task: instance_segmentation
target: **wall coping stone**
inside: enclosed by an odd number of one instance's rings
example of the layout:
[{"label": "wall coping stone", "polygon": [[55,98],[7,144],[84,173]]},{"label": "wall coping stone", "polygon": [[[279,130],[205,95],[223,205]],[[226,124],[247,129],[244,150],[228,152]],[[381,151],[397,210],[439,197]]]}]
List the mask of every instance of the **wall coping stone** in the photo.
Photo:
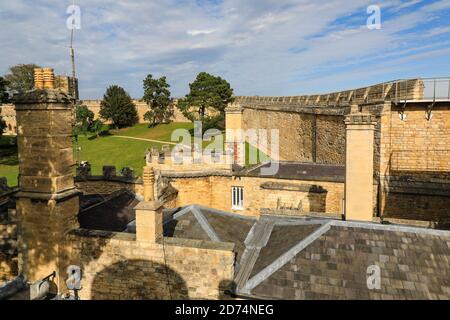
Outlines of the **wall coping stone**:
[{"label": "wall coping stone", "polygon": [[262,110],[294,113],[315,114],[342,116],[350,113],[350,106],[336,106],[332,107],[322,106],[301,106],[297,104],[285,104],[281,105],[277,104],[249,104],[243,103],[241,108],[247,109],[251,109]]},{"label": "wall coping stone", "polygon": [[101,175],[97,176],[76,176],[75,178],[75,182],[86,182],[93,181],[91,182],[100,181],[115,182],[124,183],[137,184],[141,184],[143,183],[142,178],[131,178],[122,176],[118,176],[107,178]]},{"label": "wall coping stone", "polygon": [[[234,251],[235,244],[226,242],[216,242],[200,240],[178,238],[164,237],[163,245],[173,246],[186,247],[198,249],[202,249],[222,251]],[[70,231],[67,236],[70,240],[74,240],[78,237],[95,238],[101,238],[118,240],[131,241],[136,241],[136,234],[132,233],[106,231],[94,230],[83,229],[79,228]]]},{"label": "wall coping stone", "polygon": [[164,237],[164,244],[172,246],[191,247],[191,248],[204,249],[222,251],[234,251],[235,244],[230,242],[218,242],[199,240],[179,238]]},{"label": "wall coping stone", "polygon": [[[31,107],[25,105],[32,104],[37,104],[30,108],[35,109],[69,109],[73,107],[69,104],[74,101],[74,100],[62,91],[55,89],[46,90],[42,89],[38,89],[34,90],[28,91],[27,92],[14,95],[12,100],[16,106],[16,110],[26,110]],[[56,106],[52,105],[55,103],[60,103],[63,105]]]},{"label": "wall coping stone", "polygon": [[296,191],[315,193],[327,193],[328,191],[322,187],[317,185],[307,184],[296,184],[292,183],[276,182],[265,182],[260,185],[261,189],[275,190]]},{"label": "wall coping stone", "polygon": [[145,201],[141,201],[143,202],[139,202],[134,208],[134,210],[135,210],[156,211],[163,207],[163,203],[162,203],[159,201],[149,201],[151,202]]},{"label": "wall coping stone", "polygon": [[160,172],[161,176],[171,178],[196,178],[200,177],[221,176],[228,176],[230,177],[234,175],[231,171],[227,170],[219,171],[220,170],[210,171],[186,171],[182,172],[166,171],[161,170]]}]

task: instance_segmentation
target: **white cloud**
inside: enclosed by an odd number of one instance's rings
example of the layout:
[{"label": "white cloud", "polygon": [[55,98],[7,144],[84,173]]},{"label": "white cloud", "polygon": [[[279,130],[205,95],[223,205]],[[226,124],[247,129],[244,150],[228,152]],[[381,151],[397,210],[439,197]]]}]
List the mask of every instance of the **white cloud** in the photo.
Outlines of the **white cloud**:
[{"label": "white cloud", "polygon": [[207,29],[205,30],[189,30],[188,29],[187,34],[192,36],[205,35],[211,34],[217,31],[214,29]]},{"label": "white cloud", "polygon": [[[80,80],[81,95],[85,98],[100,98],[108,84],[121,84],[135,97],[142,95],[142,79],[149,73],[168,76],[174,95],[183,95],[198,72],[205,71],[221,75],[231,82],[237,94],[256,94],[275,95],[308,93],[314,82],[320,83],[320,79],[355,79],[344,84],[352,85],[380,75],[379,69],[385,70],[385,77],[396,76],[395,71],[402,72],[411,68],[411,60],[401,60],[390,69],[380,68],[402,55],[414,57],[418,62],[434,65],[445,52],[439,51],[443,41],[433,41],[434,36],[447,34],[449,28],[438,14],[445,10],[450,1],[438,1],[413,11],[400,10],[423,4],[418,1],[382,1],[382,30],[368,30],[365,26],[367,6],[373,1],[363,0],[332,0],[325,2],[302,0],[227,0],[214,4],[200,5],[195,0],[133,1],[93,0],[77,1],[82,10],[82,28],[75,36],[77,70]],[[33,4],[25,0],[1,2],[0,9],[2,55],[0,59],[0,74],[5,73],[11,64],[32,62],[55,67],[57,72],[70,74],[65,9],[73,1],[40,0]],[[424,54],[418,56],[418,52],[436,52],[432,58]],[[390,16],[383,10],[393,11],[395,16]],[[433,26],[425,26],[429,21],[434,22]],[[336,80],[335,87],[344,83]],[[417,38],[422,40],[418,49]]]}]

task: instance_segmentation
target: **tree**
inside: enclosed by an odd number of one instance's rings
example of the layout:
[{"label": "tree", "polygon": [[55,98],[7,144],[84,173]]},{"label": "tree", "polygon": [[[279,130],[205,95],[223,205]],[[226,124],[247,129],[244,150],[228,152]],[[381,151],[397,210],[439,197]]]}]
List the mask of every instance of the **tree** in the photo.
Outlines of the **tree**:
[{"label": "tree", "polygon": [[104,123],[99,119],[96,119],[92,124],[91,128],[91,132],[95,133],[97,137],[99,137],[101,132],[102,132]]},{"label": "tree", "polygon": [[105,94],[101,103],[100,110],[100,116],[105,120],[111,120],[113,124],[116,128],[121,128],[134,125],[138,120],[138,116],[137,112],[136,107],[128,93],[121,87],[116,85],[111,85],[107,90]]},{"label": "tree", "polygon": [[3,120],[1,116],[0,117],[0,138],[3,134],[3,133],[7,126],[5,121]]},{"label": "tree", "polygon": [[34,64],[18,64],[10,67],[10,74],[6,75],[5,78],[8,83],[8,90],[15,92],[23,92],[31,90],[34,88],[34,68],[41,68]]},{"label": "tree", "polygon": [[[189,85],[190,87],[190,91],[184,98],[179,100],[177,106],[183,114],[185,116],[192,121],[196,120],[200,120],[204,123],[207,119],[209,122],[212,118],[217,117],[217,112],[223,119],[224,115],[224,110],[228,103],[232,101],[233,90],[228,82],[220,77],[213,76],[203,71],[202,73],[198,74],[195,81]],[[209,116],[206,110],[209,110],[216,114],[215,116]]]},{"label": "tree", "polygon": [[77,131],[78,132],[82,132],[85,136],[91,129],[92,125],[94,121],[94,113],[90,110],[84,105],[79,105],[79,103],[76,107],[75,112],[76,123],[75,124]]},{"label": "tree", "polygon": [[164,76],[158,79],[154,79],[150,73],[143,82],[144,92],[143,100],[146,102],[150,110],[144,114],[144,119],[150,122],[150,125],[154,126],[154,125],[170,121],[170,119],[173,115],[173,110],[171,106],[172,99],[171,98],[170,86],[167,82]]},{"label": "tree", "polygon": [[8,83],[4,78],[0,76],[0,105],[9,101],[9,95],[7,91],[7,87]]}]

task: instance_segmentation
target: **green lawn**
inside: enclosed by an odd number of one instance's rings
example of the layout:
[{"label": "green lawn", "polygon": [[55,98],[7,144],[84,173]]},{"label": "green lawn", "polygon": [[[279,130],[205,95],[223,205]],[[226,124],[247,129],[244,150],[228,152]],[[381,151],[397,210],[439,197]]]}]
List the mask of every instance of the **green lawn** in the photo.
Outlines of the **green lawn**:
[{"label": "green lawn", "polygon": [[[94,139],[89,136],[79,135],[79,161],[87,161],[91,163],[92,167],[92,173],[95,175],[101,175],[103,165],[115,165],[118,171],[125,167],[130,167],[134,169],[137,176],[142,175],[142,169],[145,164],[145,151],[153,146],[161,148],[163,143],[160,143],[116,137],[114,136],[123,136],[171,142],[171,134],[176,129],[182,129],[193,130],[193,123],[172,123],[155,126],[154,128],[148,128],[147,124],[139,124],[132,127],[118,130],[111,130],[109,135],[102,136]],[[17,185],[18,168],[17,147],[14,143],[15,138],[3,136],[0,140],[0,177],[6,177],[10,186]],[[255,148],[247,144],[246,149],[246,159],[248,165],[248,151]],[[205,141],[202,146],[205,148],[212,142]],[[260,161],[266,159],[264,156]]]},{"label": "green lawn", "polygon": [[171,141],[171,135],[174,130],[178,129],[182,129],[193,130],[193,123],[170,123],[168,124],[162,124],[152,128],[149,128],[147,124],[138,124],[132,127],[118,130],[111,130],[110,132],[115,135],[126,136],[156,140],[167,141]]},{"label": "green lawn", "polygon": [[0,139],[0,177],[6,177],[10,186],[18,185],[17,184],[18,168],[18,164],[17,147],[15,143],[16,140],[15,137],[3,136]]}]

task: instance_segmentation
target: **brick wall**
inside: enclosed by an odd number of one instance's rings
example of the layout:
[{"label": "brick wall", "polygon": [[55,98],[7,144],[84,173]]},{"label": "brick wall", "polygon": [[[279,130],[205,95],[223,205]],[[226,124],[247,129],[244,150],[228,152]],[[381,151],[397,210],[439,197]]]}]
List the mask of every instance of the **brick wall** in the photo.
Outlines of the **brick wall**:
[{"label": "brick wall", "polygon": [[164,245],[136,241],[134,234],[99,232],[93,231],[77,230],[72,232],[67,236],[65,261],[60,272],[64,273],[66,266],[72,264],[80,266],[83,271],[82,289],[79,293],[81,299],[211,299],[223,298],[223,292],[230,284],[234,276],[234,268],[235,256],[233,244],[169,238],[165,238]]}]

